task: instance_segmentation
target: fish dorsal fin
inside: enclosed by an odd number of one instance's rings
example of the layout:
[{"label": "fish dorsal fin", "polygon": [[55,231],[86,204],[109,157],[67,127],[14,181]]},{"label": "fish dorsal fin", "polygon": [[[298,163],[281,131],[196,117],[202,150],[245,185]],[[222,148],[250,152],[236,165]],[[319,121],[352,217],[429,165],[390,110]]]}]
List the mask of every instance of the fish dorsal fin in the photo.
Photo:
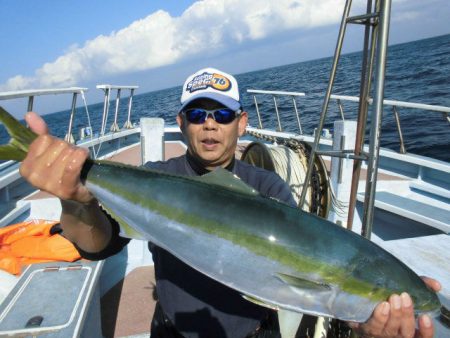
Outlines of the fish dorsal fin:
[{"label": "fish dorsal fin", "polygon": [[255,304],[259,306],[265,307],[274,310],[279,310],[279,308],[277,305],[269,303],[252,296],[243,294],[242,297],[248,301]]},{"label": "fish dorsal fin", "polygon": [[294,276],[282,273],[277,273],[277,277],[279,278],[285,283],[291,286],[292,287],[299,289],[304,289],[320,291],[327,291],[331,290],[331,286],[328,284],[313,280],[304,278],[302,277]]},{"label": "fish dorsal fin", "polygon": [[259,195],[259,193],[240,179],[235,175],[227,170],[220,167],[209,173],[202,176],[195,178],[201,181],[210,184],[216,185],[227,188],[234,191],[250,195],[255,196]]}]

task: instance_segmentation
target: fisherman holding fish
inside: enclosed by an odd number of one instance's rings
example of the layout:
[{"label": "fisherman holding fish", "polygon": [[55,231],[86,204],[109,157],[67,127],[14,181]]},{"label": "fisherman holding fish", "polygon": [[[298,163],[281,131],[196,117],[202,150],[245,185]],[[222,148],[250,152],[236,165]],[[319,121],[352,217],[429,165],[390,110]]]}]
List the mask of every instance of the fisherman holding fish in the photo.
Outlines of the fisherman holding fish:
[{"label": "fisherman holding fish", "polygon": [[[235,152],[238,138],[244,134],[248,117],[241,104],[237,81],[233,76],[213,68],[205,68],[188,77],[183,87],[181,106],[176,118],[189,147],[185,155],[164,162],[146,163],[146,167],[180,175],[200,176],[220,167],[230,171],[263,195],[275,198],[288,204],[295,205],[289,186],[276,174],[250,165],[235,159]],[[151,330],[151,337],[280,337],[279,329],[273,311],[247,301],[237,292],[198,272],[165,250],[149,242],[155,265],[156,288],[158,299]],[[88,157],[88,151],[51,136],[44,121],[35,113],[31,112],[26,115],[26,120],[31,129],[40,136],[31,144],[28,154],[20,167],[20,172],[31,184],[60,198],[62,206],[61,224],[62,234],[74,244],[82,256],[89,259],[103,259],[119,252],[130,241],[119,236],[119,225],[103,211],[94,197],[81,182],[80,175],[84,163]],[[356,332],[365,337],[432,337],[435,331],[429,315],[420,315],[416,329],[413,302],[405,289],[401,295],[394,294],[376,307],[372,315],[366,323],[348,323]],[[429,278],[424,278],[427,285],[436,292],[440,289],[439,282]]]}]

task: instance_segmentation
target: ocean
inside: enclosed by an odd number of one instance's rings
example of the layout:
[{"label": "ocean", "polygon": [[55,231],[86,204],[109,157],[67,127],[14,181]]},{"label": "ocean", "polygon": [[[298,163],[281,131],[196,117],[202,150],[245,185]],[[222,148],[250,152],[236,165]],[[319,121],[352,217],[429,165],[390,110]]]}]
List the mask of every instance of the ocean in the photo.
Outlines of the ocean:
[{"label": "ocean", "polygon": [[[389,45],[386,75],[385,92],[385,99],[445,106],[450,107],[450,34],[391,46]],[[239,83],[244,108],[249,114],[249,124],[256,127],[258,123],[253,96],[247,93],[247,89],[257,89],[302,92],[306,93],[306,97],[297,99],[297,105],[300,113],[303,132],[310,135],[317,126],[332,64],[332,57],[318,59],[235,75]],[[398,108],[406,151],[450,162],[450,124],[442,113],[428,112],[414,109]],[[181,85],[176,87],[134,95],[133,99],[132,122],[138,122],[141,117],[162,117],[170,124],[175,123],[175,116],[178,109]],[[359,92],[359,74],[361,66],[361,51],[349,54],[342,55],[334,87],[333,94],[357,96]],[[392,108],[386,105],[384,112],[381,137],[381,146],[399,150],[399,139]],[[283,131],[298,132],[297,121],[293,111],[291,98],[278,100]],[[275,129],[277,125],[272,96],[257,96],[264,128]],[[44,117],[53,133],[62,138],[66,132],[70,110],[45,115]],[[99,131],[103,109],[103,102],[87,106],[94,132]],[[80,128],[88,125],[85,108],[78,107],[73,132],[76,136]],[[332,101],[329,108],[325,128],[333,129],[332,121],[339,117],[339,111],[336,102]],[[344,102],[345,119],[356,119],[357,104]],[[122,97],[119,115],[119,125],[123,125],[127,115],[127,99]],[[3,127],[0,126],[0,143],[5,143],[8,138]],[[108,128],[113,119],[115,103],[113,99],[110,107]]]}]

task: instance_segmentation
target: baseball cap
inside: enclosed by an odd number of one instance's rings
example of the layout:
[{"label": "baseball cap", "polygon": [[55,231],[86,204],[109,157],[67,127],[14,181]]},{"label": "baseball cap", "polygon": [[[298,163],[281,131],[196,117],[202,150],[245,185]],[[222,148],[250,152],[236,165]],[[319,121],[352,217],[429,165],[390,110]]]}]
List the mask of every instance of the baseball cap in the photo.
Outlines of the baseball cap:
[{"label": "baseball cap", "polygon": [[189,76],[186,80],[183,86],[181,98],[181,111],[191,102],[196,99],[205,98],[214,100],[233,110],[237,110],[241,108],[238,86],[236,79],[231,75],[214,68],[204,68]]}]

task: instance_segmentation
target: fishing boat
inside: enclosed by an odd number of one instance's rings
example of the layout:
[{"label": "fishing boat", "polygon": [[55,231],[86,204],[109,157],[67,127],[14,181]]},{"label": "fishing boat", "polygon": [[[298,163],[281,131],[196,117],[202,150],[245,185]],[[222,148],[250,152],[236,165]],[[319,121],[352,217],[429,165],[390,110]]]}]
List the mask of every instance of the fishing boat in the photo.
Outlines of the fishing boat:
[{"label": "fishing boat", "polygon": [[[370,239],[403,261],[418,274],[434,277],[442,283],[439,299],[445,308],[450,308],[450,276],[447,271],[450,258],[450,163],[405,152],[400,121],[396,118],[401,146],[399,152],[379,147],[379,125],[383,110],[392,109],[397,118],[397,110],[420,109],[429,114],[442,114],[449,120],[450,107],[385,99],[383,93],[385,59],[390,1],[377,1],[374,13],[350,16],[351,0],[345,7],[328,88],[324,96],[320,121],[313,135],[303,134],[301,117],[297,107],[299,101],[308,97],[308,93],[265,90],[261,88],[253,88],[242,94],[250,96],[255,104],[249,112],[256,115],[258,124],[248,126],[245,135],[239,141],[236,157],[255,165],[275,171],[289,183],[299,207],[328,219]],[[27,266],[18,277],[0,270],[0,336],[85,337],[147,337],[155,302],[152,258],[145,241],[133,240],[122,252],[103,261],[95,262],[88,261],[39,263]],[[65,139],[89,150],[92,158],[110,160],[137,166],[149,161],[165,160],[185,153],[186,145],[179,128],[159,118],[144,118],[133,124],[133,96],[138,86],[97,85],[105,95],[101,125],[85,125],[76,133],[74,126],[77,99],[89,89],[79,87],[41,89],[0,93],[0,100],[27,99],[28,104],[23,111],[32,111],[34,100],[41,96],[58,95],[72,97],[71,112]],[[30,220],[59,220],[61,207],[58,199],[42,191],[37,191],[21,178],[17,161],[0,163],[0,227]],[[346,25],[352,23],[365,24],[367,30],[360,92],[353,96],[335,95],[332,91]],[[280,102],[288,103],[299,129],[295,132],[283,130],[283,122],[279,113]],[[260,100],[273,100],[273,115],[278,124],[274,128],[266,128],[260,109]],[[323,127],[330,101],[338,104],[341,115],[331,133]],[[450,329],[444,324],[445,314],[434,322],[437,337],[450,337]],[[124,93],[128,99],[125,125],[118,125],[120,100]],[[367,114],[371,114],[371,135],[368,143],[364,144]],[[356,122],[345,119],[345,109],[355,109],[359,118]],[[371,91],[371,73],[376,72],[375,90]],[[114,111],[113,123],[107,125],[109,112]],[[369,48],[373,42],[378,48]]]}]

